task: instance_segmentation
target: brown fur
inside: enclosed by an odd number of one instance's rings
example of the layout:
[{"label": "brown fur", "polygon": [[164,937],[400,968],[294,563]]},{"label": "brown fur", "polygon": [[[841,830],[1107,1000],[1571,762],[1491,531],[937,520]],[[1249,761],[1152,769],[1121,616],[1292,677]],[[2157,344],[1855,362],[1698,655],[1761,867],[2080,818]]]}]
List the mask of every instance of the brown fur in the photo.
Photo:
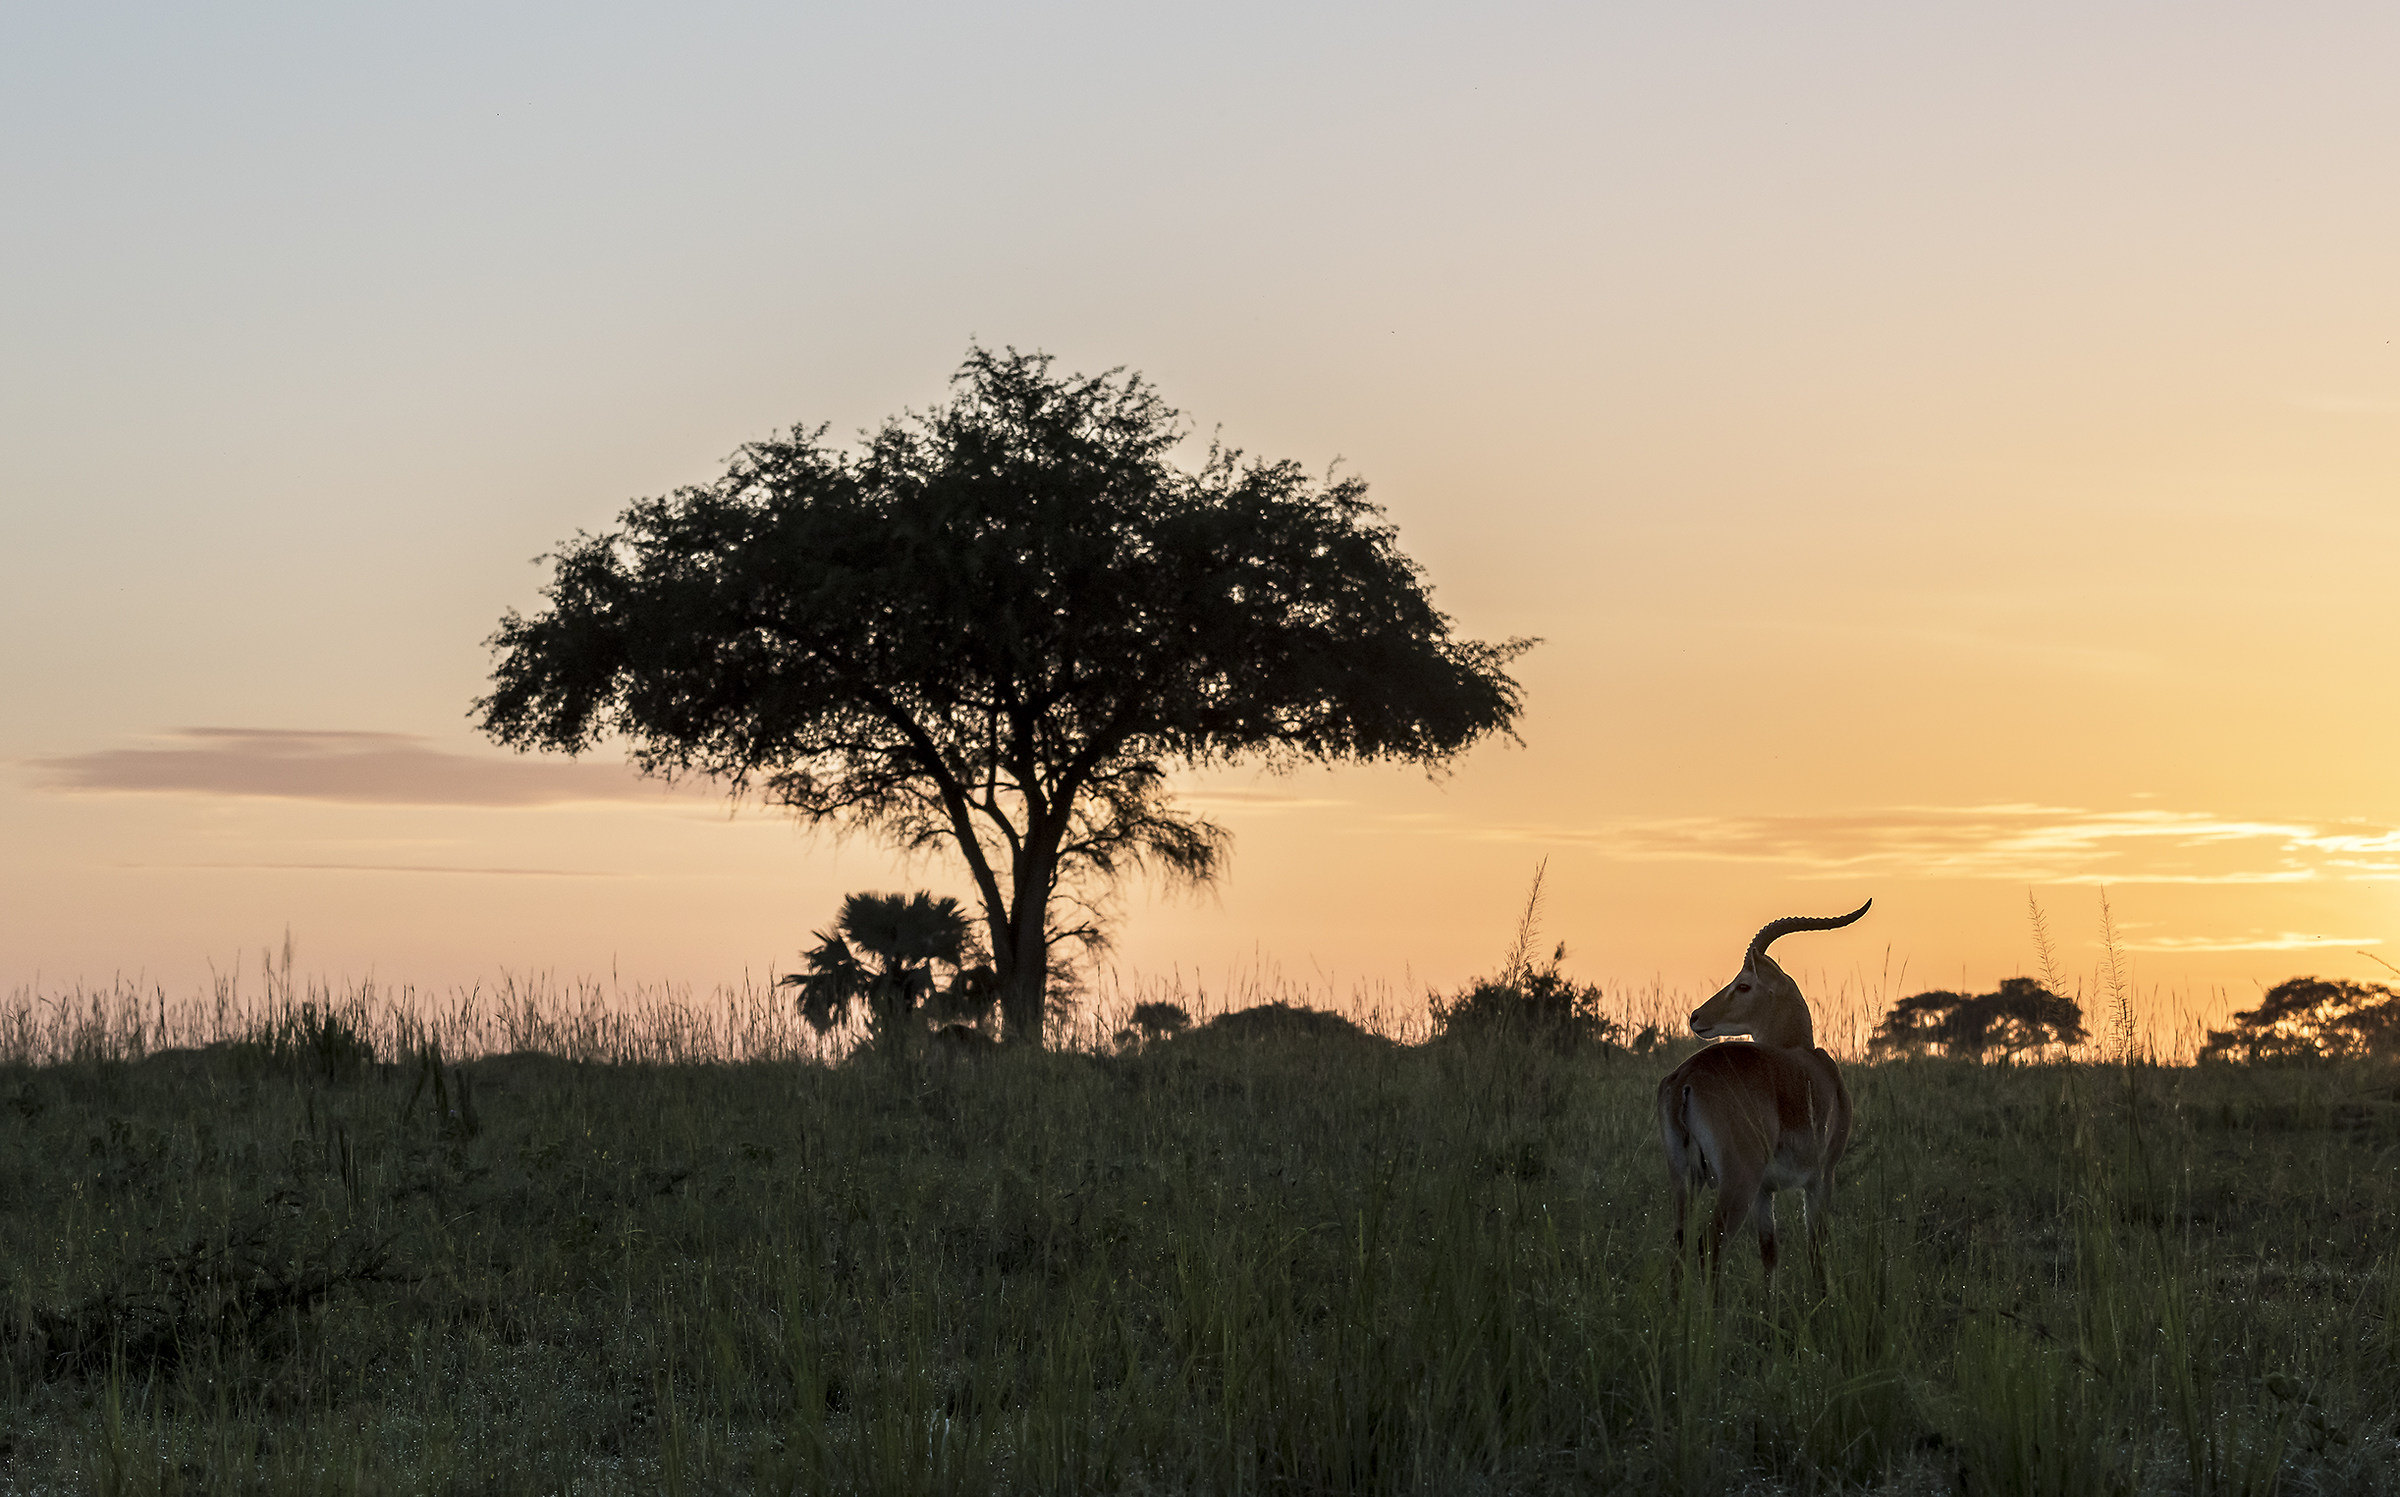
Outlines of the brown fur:
[{"label": "brown fur", "polygon": [[1852,1134],[1853,1105],[1832,1058],[1814,1043],[1812,1017],[1796,984],[1765,952],[1766,943],[1788,930],[1837,928],[1864,916],[1866,905],[1846,918],[1775,921],[1752,942],[1740,974],[1691,1015],[1691,1030],[1710,1037],[1751,1034],[1755,1041],[1712,1044],[1691,1057],[1661,1082],[1656,1100],[1674,1195],[1678,1256],[1685,1244],[1690,1192],[1712,1181],[1718,1192],[1711,1228],[1700,1248],[1713,1273],[1726,1236],[1746,1216],[1758,1232],[1762,1262],[1771,1275],[1778,1259],[1772,1195],[1780,1189],[1802,1188],[1812,1258],[1820,1257],[1835,1170]]},{"label": "brown fur", "polygon": [[1852,1102],[1830,1057],[1822,1049],[1792,1050],[1741,1041],[1705,1047],[1670,1074],[1658,1089],[1658,1108],[1674,1190],[1678,1250],[1685,1244],[1690,1191],[1706,1181],[1717,1185],[1716,1208],[1701,1250],[1713,1267],[1727,1234],[1746,1216],[1757,1227],[1764,1269],[1772,1273],[1778,1257],[1772,1202],[1774,1190],[1797,1184],[1807,1191],[1806,1215],[1812,1250],[1821,1243],[1836,1166],[1846,1149],[1852,1125]]}]

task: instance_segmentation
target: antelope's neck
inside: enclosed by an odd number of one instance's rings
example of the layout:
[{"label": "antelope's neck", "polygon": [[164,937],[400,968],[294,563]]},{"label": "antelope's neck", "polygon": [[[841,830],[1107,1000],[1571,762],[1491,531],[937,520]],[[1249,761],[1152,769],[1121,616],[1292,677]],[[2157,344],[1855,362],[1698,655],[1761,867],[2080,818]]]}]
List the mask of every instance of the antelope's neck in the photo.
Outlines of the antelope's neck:
[{"label": "antelope's neck", "polygon": [[1804,1003],[1794,1003],[1775,1012],[1772,1025],[1754,1032],[1753,1038],[1759,1043],[1775,1047],[1805,1051],[1814,1049],[1813,1018]]}]

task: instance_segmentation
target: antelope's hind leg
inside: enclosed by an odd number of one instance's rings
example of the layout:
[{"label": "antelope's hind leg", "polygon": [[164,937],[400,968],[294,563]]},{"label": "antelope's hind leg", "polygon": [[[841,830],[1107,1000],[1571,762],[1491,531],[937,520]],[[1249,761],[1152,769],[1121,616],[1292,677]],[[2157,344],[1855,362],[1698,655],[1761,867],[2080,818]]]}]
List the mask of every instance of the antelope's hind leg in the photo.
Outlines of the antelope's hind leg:
[{"label": "antelope's hind leg", "polygon": [[1767,1189],[1763,1168],[1753,1168],[1748,1160],[1738,1155],[1721,1160],[1715,1172],[1718,1191],[1710,1232],[1703,1248],[1708,1255],[1712,1277],[1716,1274],[1726,1241],[1746,1217],[1760,1229],[1761,1252],[1771,1273],[1775,1259],[1771,1194]]},{"label": "antelope's hind leg", "polygon": [[1771,1284],[1779,1254],[1774,1211],[1774,1192],[1762,1185],[1757,1190],[1749,1211],[1751,1223],[1756,1232],[1764,1271]]},{"label": "antelope's hind leg", "polygon": [[1658,1104],[1662,1138],[1674,1208],[1675,1274],[1680,1283],[1687,1244],[1687,1225],[1691,1194],[1697,1183],[1700,1163],[1696,1142],[1685,1128],[1681,1113],[1681,1095],[1671,1083],[1661,1089]]},{"label": "antelope's hind leg", "polygon": [[1808,1186],[1805,1193],[1806,1235],[1811,1271],[1821,1291],[1830,1289],[1830,1283],[1826,1246],[1830,1225],[1830,1201],[1833,1185],[1833,1168],[1828,1164]]}]

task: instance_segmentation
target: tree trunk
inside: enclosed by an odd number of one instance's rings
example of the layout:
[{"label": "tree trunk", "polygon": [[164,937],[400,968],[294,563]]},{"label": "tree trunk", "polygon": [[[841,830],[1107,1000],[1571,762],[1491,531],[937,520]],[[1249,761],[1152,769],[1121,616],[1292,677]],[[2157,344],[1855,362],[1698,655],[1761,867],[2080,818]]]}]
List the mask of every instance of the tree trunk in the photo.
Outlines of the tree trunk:
[{"label": "tree trunk", "polygon": [[1047,931],[1049,868],[1032,866],[1036,860],[1029,849],[1020,851],[1014,874],[1014,908],[1009,951],[993,953],[999,966],[1000,1001],[1004,1042],[1036,1049],[1045,1048],[1046,995],[1048,974]]},{"label": "tree trunk", "polygon": [[1046,1004],[1046,974],[1042,969],[1044,964],[1037,961],[1030,968],[1010,975],[1002,988],[1000,1003],[1003,1020],[1003,1039],[1010,1044],[1023,1044],[1035,1049],[1044,1048],[1043,1028]]}]

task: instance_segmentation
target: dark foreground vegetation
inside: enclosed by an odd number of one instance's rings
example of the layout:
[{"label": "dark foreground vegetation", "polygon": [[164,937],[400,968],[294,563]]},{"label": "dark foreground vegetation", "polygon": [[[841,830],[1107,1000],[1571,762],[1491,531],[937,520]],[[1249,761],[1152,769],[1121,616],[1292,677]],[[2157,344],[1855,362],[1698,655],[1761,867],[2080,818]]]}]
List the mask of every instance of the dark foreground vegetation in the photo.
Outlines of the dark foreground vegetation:
[{"label": "dark foreground vegetation", "polygon": [[1405,1047],[1324,1018],[1130,1028],[1121,1051],[672,1063],[675,1036],[597,1017],[547,1030],[529,1010],[483,1032],[561,1051],[440,1062],[440,1028],[288,1004],[242,1043],[164,1053],[138,1012],[100,1013],[39,1064],[24,1013],[0,1093],[0,1490],[772,1490],[892,1492],[2381,1491],[2399,1468],[2400,1067],[1985,1065],[1933,1058],[1849,1068],[1860,1119],[1821,1290],[1796,1252],[1771,1291],[1739,1238],[1719,1298],[1676,1288],[1651,1092],[1678,1049],[1527,1043],[1500,1033]]}]

